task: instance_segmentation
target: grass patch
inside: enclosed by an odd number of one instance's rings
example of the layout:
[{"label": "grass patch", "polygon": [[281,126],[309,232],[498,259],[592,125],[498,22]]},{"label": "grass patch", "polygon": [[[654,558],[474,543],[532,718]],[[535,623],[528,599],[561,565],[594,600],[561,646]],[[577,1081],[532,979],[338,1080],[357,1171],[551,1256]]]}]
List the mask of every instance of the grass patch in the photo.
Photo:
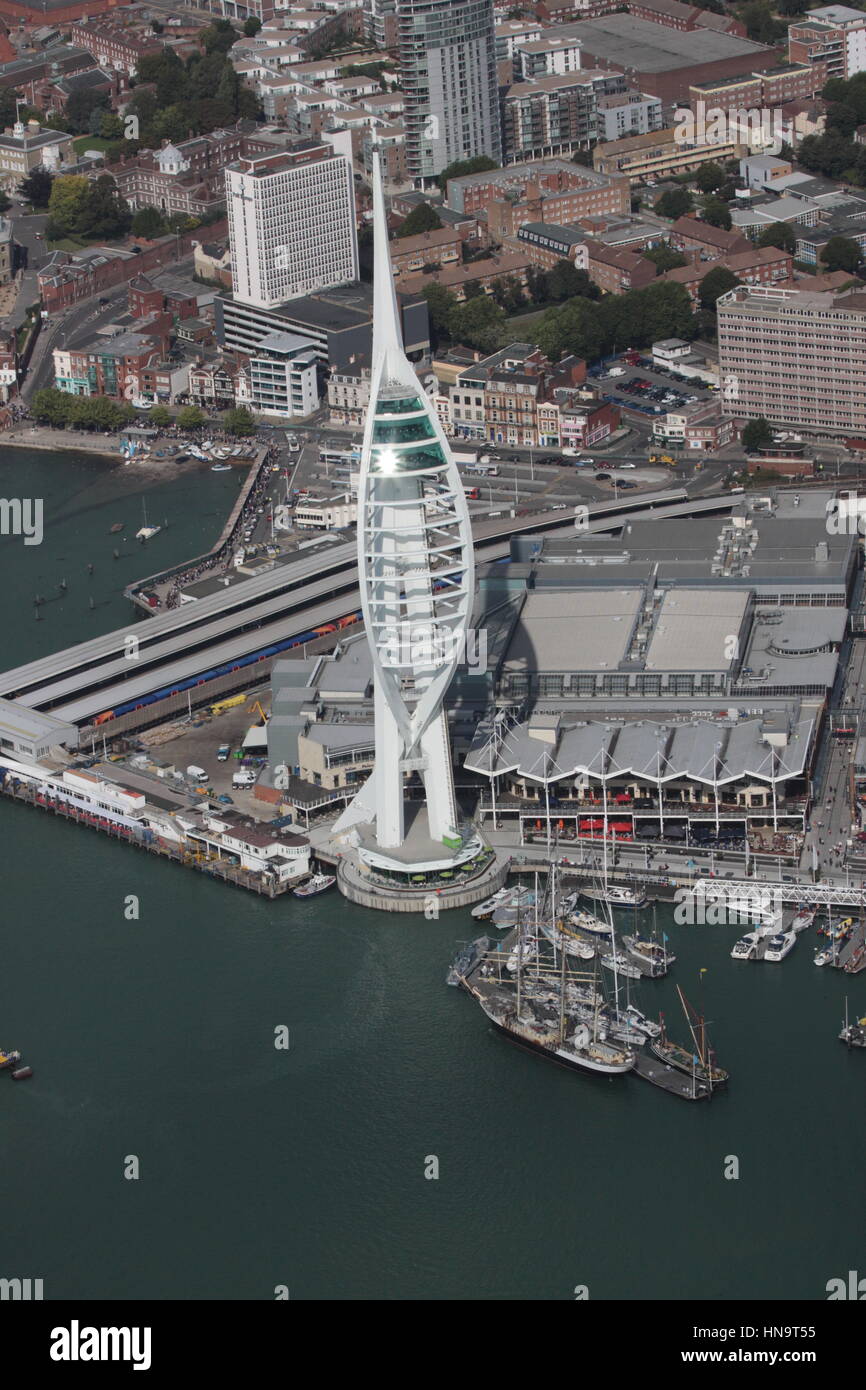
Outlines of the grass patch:
[{"label": "grass patch", "polygon": [[90,245],[90,242],[86,239],[71,236],[67,236],[58,240],[47,240],[45,244],[50,251],[59,250],[74,253]]},{"label": "grass patch", "polygon": [[110,141],[101,137],[86,135],[77,138],[73,142],[73,147],[76,153],[80,155],[89,150],[97,150],[103,153],[109,148]]},{"label": "grass patch", "polygon": [[546,310],[534,308],[525,313],[509,316],[506,321],[506,326],[509,332],[513,329],[523,333],[536,327],[544,317]]}]

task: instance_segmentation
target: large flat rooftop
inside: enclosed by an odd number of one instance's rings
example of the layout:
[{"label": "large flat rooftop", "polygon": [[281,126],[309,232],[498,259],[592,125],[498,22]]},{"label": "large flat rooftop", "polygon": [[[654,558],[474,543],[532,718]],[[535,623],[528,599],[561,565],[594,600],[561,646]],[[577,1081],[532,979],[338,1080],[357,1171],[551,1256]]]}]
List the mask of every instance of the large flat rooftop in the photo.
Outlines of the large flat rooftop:
[{"label": "large flat rooftop", "polygon": [[627,653],[634,624],[643,599],[643,590],[637,589],[612,589],[583,592],[547,590],[528,594],[505,660],[505,670],[554,671],[601,670],[615,669]]},{"label": "large flat rooftop", "polygon": [[756,62],[771,54],[773,50],[754,42],[721,32],[702,28],[690,31],[681,31],[623,14],[612,14],[595,19],[585,20],[571,26],[588,54],[599,57],[618,67],[639,72],[662,72],[753,55]]}]

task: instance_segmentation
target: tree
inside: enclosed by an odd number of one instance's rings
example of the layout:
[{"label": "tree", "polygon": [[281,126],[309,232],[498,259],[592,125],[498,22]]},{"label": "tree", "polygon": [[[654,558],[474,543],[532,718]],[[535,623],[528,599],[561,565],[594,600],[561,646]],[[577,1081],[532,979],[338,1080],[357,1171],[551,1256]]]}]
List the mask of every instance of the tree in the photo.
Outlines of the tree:
[{"label": "tree", "polygon": [[243,28],[244,35],[248,37],[253,37],[259,32],[262,27],[261,21],[256,16],[250,16],[245,22]]},{"label": "tree", "polygon": [[500,167],[493,159],[487,156],[478,156],[471,159],[454,161],[443,170],[437,177],[437,182],[441,190],[446,191],[448,180],[474,173],[496,169]]},{"label": "tree", "polygon": [[768,421],[762,416],[748,422],[745,426],[742,433],[742,445],[746,452],[754,452],[771,444],[773,440],[773,431]]},{"label": "tree", "polygon": [[643,251],[643,257],[655,264],[659,273],[663,273],[669,270],[682,267],[688,264],[687,259],[681,252],[674,250],[668,243]]},{"label": "tree", "polygon": [[206,53],[219,52],[225,55],[240,36],[228,21],[223,18],[215,21],[200,33],[200,39],[204,46]]},{"label": "tree", "polygon": [[763,228],[759,235],[757,242],[758,247],[775,247],[790,253],[794,252],[797,238],[792,226],[788,223],[780,222]]},{"label": "tree", "polygon": [[172,424],[174,418],[171,413],[165,406],[157,405],[150,410],[148,417],[151,424],[160,429],[166,428]]},{"label": "tree", "polygon": [[167,225],[163,216],[155,207],[145,206],[138,210],[132,218],[131,230],[133,235],[144,239],[153,240],[167,233]]},{"label": "tree", "polygon": [[0,190],[0,214],[5,213],[12,205],[11,200],[6,193]]},{"label": "tree", "polygon": [[49,220],[47,232],[50,238],[57,239],[70,235],[82,234],[87,230],[91,188],[88,178],[80,175],[61,175],[54,179],[48,204]]},{"label": "tree", "polygon": [[399,239],[424,233],[431,230],[441,229],[443,225],[437,211],[431,204],[424,202],[415,207],[401,224],[397,231],[396,235]]},{"label": "tree", "polygon": [[8,126],[13,125],[17,118],[17,111],[16,100],[21,98],[22,93],[11,88],[1,87],[0,92],[0,128],[4,129]]},{"label": "tree", "polygon": [[730,230],[732,226],[732,217],[727,205],[717,198],[708,197],[703,201],[702,212],[702,217],[705,222],[712,226],[726,230]]},{"label": "tree", "polygon": [[685,187],[668,191],[661,195],[654,205],[654,211],[660,216],[674,221],[692,211],[694,204],[693,196]]},{"label": "tree", "polygon": [[224,412],[222,419],[225,427],[230,434],[237,436],[248,436],[256,433],[256,423],[250,412],[244,406]]},{"label": "tree", "polygon": [[90,126],[91,115],[97,110],[110,110],[110,97],[106,88],[95,90],[89,89],[79,89],[72,92],[67,101],[64,116],[67,129],[75,133],[96,133]]},{"label": "tree", "polygon": [[709,271],[700,282],[698,292],[701,307],[707,310],[714,310],[718,297],[728,292],[741,283],[737,276],[727,268],[722,266]]},{"label": "tree", "polygon": [[864,259],[859,246],[854,240],[840,236],[833,236],[820,253],[820,258],[828,271],[842,270],[853,273],[858,269]]},{"label": "tree", "polygon": [[124,138],[124,124],[120,117],[112,111],[101,111],[99,134],[101,138],[109,141],[120,140]]},{"label": "tree", "polygon": [[22,197],[35,208],[43,209],[48,208],[52,189],[53,179],[49,171],[41,165],[36,165],[30,173],[18,186],[18,190]]},{"label": "tree", "polygon": [[588,300],[576,298],[546,312],[536,333],[537,342],[543,353],[555,361],[568,352],[580,358],[591,360],[601,356],[606,345],[602,321],[598,311]]},{"label": "tree", "polygon": [[35,391],[30,402],[30,410],[34,419],[55,428],[64,428],[69,421],[69,408],[72,397],[54,388],[48,388]]},{"label": "tree", "polygon": [[766,0],[752,0],[741,8],[740,17],[747,30],[747,37],[756,42],[764,44],[773,44],[785,31],[785,26],[777,22],[773,19],[770,7]]},{"label": "tree", "polygon": [[708,161],[700,165],[694,176],[696,185],[701,192],[706,194],[715,192],[725,184],[726,180],[725,172],[719,164],[713,161]]},{"label": "tree", "polygon": [[93,238],[111,238],[123,235],[129,230],[132,218],[128,206],[119,193],[114,180],[109,174],[103,174],[90,184],[89,196],[87,201],[85,234]]},{"label": "tree", "polygon": [[545,301],[555,303],[576,296],[583,296],[598,299],[600,292],[585,270],[578,270],[570,260],[562,260],[542,276],[541,282]]},{"label": "tree", "polygon": [[176,418],[176,422],[179,428],[185,430],[190,430],[197,429],[204,425],[206,417],[202,411],[196,406],[186,406],[179,410]]},{"label": "tree", "polygon": [[451,313],[459,305],[455,295],[436,282],[432,282],[423,288],[422,294],[427,303],[430,328],[436,346],[449,337]]},{"label": "tree", "polygon": [[481,294],[462,304],[458,304],[452,311],[449,322],[449,332],[453,341],[462,342],[485,353],[492,353],[499,347],[505,322],[505,313],[487,294]]},{"label": "tree", "polygon": [[[136,64],[136,83],[141,84],[154,84],[157,109],[169,105],[177,99],[177,93],[184,91],[186,70],[182,61],[173,49],[165,48],[158,53],[146,54],[138,58]],[[202,35],[208,31],[203,29]]]}]

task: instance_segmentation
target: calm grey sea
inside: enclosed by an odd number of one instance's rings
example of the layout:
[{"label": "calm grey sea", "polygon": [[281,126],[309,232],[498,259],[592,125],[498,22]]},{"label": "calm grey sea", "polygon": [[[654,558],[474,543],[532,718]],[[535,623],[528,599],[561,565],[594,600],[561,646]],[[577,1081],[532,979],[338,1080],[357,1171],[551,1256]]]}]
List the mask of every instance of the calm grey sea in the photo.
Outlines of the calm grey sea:
[{"label": "calm grey sea", "polygon": [[[709,1104],[687,1106],[633,1079],[581,1078],[519,1051],[491,1032],[473,1001],[443,983],[456,943],[473,932],[469,913],[450,913],[437,923],[368,912],[336,897],[265,902],[25,808],[0,803],[4,911],[0,965],[0,1045],[21,1047],[36,1076],[21,1086],[0,1075],[0,1163],[7,1185],[0,1234],[0,1276],[44,1278],[46,1298],[272,1299],[279,1284],[294,1298],[570,1299],[582,1284],[594,1299],[824,1298],[827,1279],[863,1267],[864,1198],[858,1174],[866,1140],[866,1058],[837,1042],[846,983],[854,1012],[866,1013],[866,977],[849,981],[813,967],[808,937],[782,966],[739,965],[728,958],[735,928],[679,928],[659,912],[679,959],[669,980],[643,985],[642,1007],[665,1010],[682,1042],[675,982],[707,1013],[720,1063],[733,1075],[729,1091]],[[218,532],[238,484],[234,473],[171,478],[147,495],[148,519],[170,524],[143,554],[130,538],[141,522],[141,498],[123,474],[85,456],[12,452],[2,462],[3,496],[44,496],[47,532],[40,548],[0,538],[5,667],[129,621],[122,582],[207,547]],[[33,620],[33,594],[52,597],[65,577],[69,591]],[[127,527],[118,562],[108,527],[120,519]],[[140,897],[140,921],[125,921],[124,898]],[[273,1047],[278,1027],[291,1030],[288,1052]],[[739,1179],[723,1176],[729,1155],[739,1158]],[[439,1158],[439,1180],[423,1176],[430,1155]],[[123,1178],[130,1155],[138,1158],[140,1178]]]}]

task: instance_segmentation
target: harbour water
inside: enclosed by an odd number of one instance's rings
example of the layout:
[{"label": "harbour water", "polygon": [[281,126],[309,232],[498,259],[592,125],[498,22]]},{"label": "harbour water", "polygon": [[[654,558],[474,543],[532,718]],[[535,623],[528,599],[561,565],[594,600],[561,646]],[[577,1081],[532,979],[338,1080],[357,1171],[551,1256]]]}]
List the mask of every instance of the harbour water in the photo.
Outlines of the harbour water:
[{"label": "harbour water", "polygon": [[[638,1001],[647,1013],[664,1008],[673,1038],[687,1042],[674,984],[706,1013],[719,1061],[731,1074],[730,1089],[702,1106],[685,1105],[634,1079],[582,1077],[517,1050],[491,1031],[474,1001],[443,983],[456,943],[480,932],[467,911],[432,921],[370,912],[334,896],[270,901],[226,887],[37,812],[0,801],[3,889],[0,1045],[20,1046],[36,1075],[22,1086],[0,1076],[0,1162],[8,1183],[0,1243],[0,1276],[43,1278],[46,1298],[272,1299],[279,1284],[294,1298],[570,1298],[585,1284],[591,1299],[824,1299],[826,1281],[864,1266],[861,1157],[866,1141],[863,1058],[837,1041],[847,989],[852,1016],[866,1013],[866,977],[851,979],[811,966],[813,931],[782,965],[735,963],[728,956],[737,928],[674,926],[669,908],[658,912],[678,959],[668,980],[643,983]],[[215,537],[238,483],[234,474],[202,473],[168,481],[147,493],[148,516],[171,525],[143,551],[130,538],[140,523],[141,497],[96,459],[16,452],[3,463],[3,495],[46,497],[46,540],[40,548],[0,539],[0,572],[5,594],[4,666],[124,622],[132,611],[112,590],[136,574],[203,550]],[[32,596],[51,597],[64,577],[70,589],[34,623]],[[126,520],[128,559],[112,562],[114,520]],[[290,1030],[288,1051],[273,1046],[281,1026]],[[739,1179],[725,1179],[730,1155],[739,1159]],[[138,921],[126,918],[129,895],[138,898]],[[439,1179],[427,1179],[431,1155],[438,1159]],[[136,1156],[140,1177],[123,1177]]]}]

